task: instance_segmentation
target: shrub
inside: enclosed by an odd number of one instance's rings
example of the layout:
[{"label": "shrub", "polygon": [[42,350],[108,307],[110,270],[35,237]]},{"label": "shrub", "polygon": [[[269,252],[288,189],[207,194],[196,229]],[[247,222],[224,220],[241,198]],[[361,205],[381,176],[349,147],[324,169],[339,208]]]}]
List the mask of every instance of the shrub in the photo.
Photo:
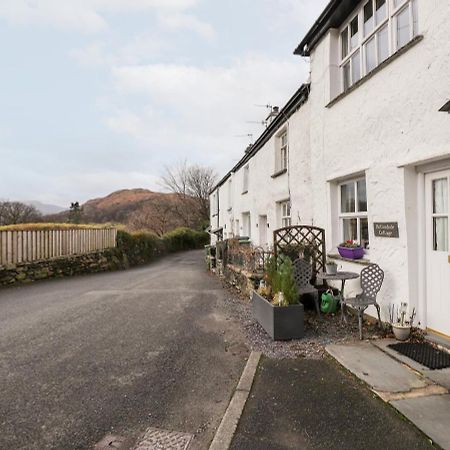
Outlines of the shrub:
[{"label": "shrub", "polygon": [[178,228],[168,233],[163,236],[163,240],[166,250],[170,252],[174,252],[186,250],[197,249],[201,248],[208,244],[209,240],[209,235],[205,232],[201,232],[187,228]]},{"label": "shrub", "polygon": [[132,234],[124,231],[119,230],[117,236],[117,247],[119,252],[127,258],[130,265],[137,265],[149,262],[158,256],[164,253],[165,251],[164,245],[161,239],[154,234],[144,232]]},{"label": "shrub", "polygon": [[118,230],[117,239],[117,256],[123,259],[127,259],[130,266],[144,264],[165,253],[201,248],[209,242],[209,237],[207,233],[197,231],[186,228],[181,228],[168,233],[161,238],[154,234],[149,232],[142,232],[130,233],[122,230]]},{"label": "shrub", "polygon": [[281,262],[279,270],[280,274],[281,282],[281,292],[283,292],[283,297],[286,305],[290,305],[298,303],[298,290],[294,278],[294,271],[292,262],[290,258],[284,257]]}]

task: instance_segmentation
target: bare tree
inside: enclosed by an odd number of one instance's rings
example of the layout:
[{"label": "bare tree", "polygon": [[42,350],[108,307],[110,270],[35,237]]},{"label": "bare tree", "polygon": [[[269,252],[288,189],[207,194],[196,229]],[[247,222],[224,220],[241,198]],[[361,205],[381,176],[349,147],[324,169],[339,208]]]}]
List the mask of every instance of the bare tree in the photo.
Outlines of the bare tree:
[{"label": "bare tree", "polygon": [[157,199],[143,205],[129,216],[128,225],[132,230],[137,231],[150,230],[161,236],[180,225],[174,219],[174,205],[166,200]]},{"label": "bare tree", "polygon": [[198,224],[209,221],[209,194],[218,178],[215,172],[212,168],[198,165],[190,165],[185,161],[173,167],[166,167],[164,175],[162,177],[162,183],[165,187],[178,196],[180,201],[177,212],[189,227],[194,220]]},{"label": "bare tree", "polygon": [[29,223],[41,220],[42,214],[33,206],[29,205],[19,202],[0,202],[0,225],[10,225],[24,223]]}]

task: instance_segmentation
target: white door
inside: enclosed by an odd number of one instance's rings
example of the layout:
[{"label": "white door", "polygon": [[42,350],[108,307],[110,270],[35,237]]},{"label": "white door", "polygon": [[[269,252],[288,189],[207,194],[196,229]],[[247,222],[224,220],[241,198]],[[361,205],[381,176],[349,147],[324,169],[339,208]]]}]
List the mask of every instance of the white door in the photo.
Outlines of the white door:
[{"label": "white door", "polygon": [[268,245],[267,236],[267,216],[263,215],[265,216],[259,216],[259,221],[258,225],[259,231],[259,245],[265,249],[267,249]]},{"label": "white door", "polygon": [[450,170],[426,175],[426,235],[427,257],[427,328],[450,337],[450,249],[449,245],[450,227]]}]

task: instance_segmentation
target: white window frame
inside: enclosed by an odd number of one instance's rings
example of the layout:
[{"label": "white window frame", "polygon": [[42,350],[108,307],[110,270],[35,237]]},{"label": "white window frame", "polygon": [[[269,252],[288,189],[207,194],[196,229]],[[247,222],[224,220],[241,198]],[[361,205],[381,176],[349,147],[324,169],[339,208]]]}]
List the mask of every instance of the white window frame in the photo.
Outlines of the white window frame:
[{"label": "white window frame", "polygon": [[[277,135],[276,156],[276,172],[280,172],[288,169],[288,162],[289,140],[288,131],[286,127]],[[283,146],[283,139],[285,139],[285,142]]]},{"label": "white window frame", "polygon": [[243,174],[243,194],[247,193],[249,189],[249,176],[250,168],[248,163],[245,167],[244,165]]},{"label": "white window frame", "polygon": [[[357,242],[361,244],[361,219],[366,219],[369,227],[368,214],[367,187],[367,183],[365,175],[360,177],[354,178],[343,181],[338,184],[338,199],[339,211],[338,209],[340,243],[345,241],[344,232],[344,219],[357,219]],[[342,196],[341,187],[344,185],[348,185],[352,183],[354,187],[355,205],[355,212],[342,212]],[[366,181],[366,204],[367,206],[366,211],[358,211],[358,197],[357,186],[359,181]],[[369,247],[370,245],[370,232],[369,234]]]},{"label": "white window frame", "polygon": [[[389,46],[387,59],[400,49],[397,45],[397,16],[407,8],[409,8],[410,22],[410,41],[419,33],[415,26],[417,0],[402,0],[396,8],[393,0],[386,0],[386,15],[384,19],[376,24],[376,0],[364,0],[358,7],[345,23],[339,30],[340,74],[341,82],[341,91],[345,92],[358,81],[367,75],[384,61],[380,61],[378,46],[378,39],[379,33],[386,25],[388,28],[388,36]],[[368,2],[373,2],[373,29],[367,34],[364,33],[364,8]],[[366,44],[373,38],[375,39],[375,67],[369,71],[367,68]],[[350,25],[356,16],[358,19],[358,44],[352,49],[350,45],[351,35]],[[353,58],[359,51],[360,77],[358,80],[353,80]],[[347,28],[347,55],[343,56],[343,47],[342,34]],[[350,70],[349,85],[346,90],[345,82],[344,67],[349,64]]]},{"label": "white window frame", "polygon": [[232,190],[232,182],[231,178],[228,182],[228,209],[229,211],[232,210],[233,201]]},{"label": "white window frame", "polygon": [[279,205],[280,215],[280,220],[281,228],[283,228],[291,226],[292,222],[291,209],[291,203],[290,199],[278,203],[280,204]]}]

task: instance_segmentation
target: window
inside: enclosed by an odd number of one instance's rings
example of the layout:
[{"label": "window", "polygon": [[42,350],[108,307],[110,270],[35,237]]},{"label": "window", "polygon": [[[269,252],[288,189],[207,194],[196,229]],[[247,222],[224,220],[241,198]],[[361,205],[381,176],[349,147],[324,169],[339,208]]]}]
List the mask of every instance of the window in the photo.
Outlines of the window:
[{"label": "window", "polygon": [[[351,18],[340,32],[341,46],[341,72],[342,88],[344,92],[363,77],[372,71],[390,56],[409,42],[418,34],[417,0],[370,0],[362,4],[357,14]],[[360,23],[362,28],[360,31]]]},{"label": "window", "polygon": [[249,188],[249,165],[248,165],[244,167],[243,174],[243,194],[247,193]]},{"label": "window", "polygon": [[361,244],[365,249],[369,248],[369,234],[367,212],[367,203],[366,182],[364,178],[343,183],[339,186],[340,204],[340,211],[339,216],[341,231],[341,238],[343,242],[348,240],[355,241]]},{"label": "window", "polygon": [[282,228],[291,226],[291,207],[290,200],[285,201],[280,203],[281,221],[281,226]]},{"label": "window", "polygon": [[232,208],[232,180],[229,180],[228,185],[228,209],[231,210]]},{"label": "window", "polygon": [[275,172],[280,172],[288,169],[288,134],[286,129],[277,136],[276,141],[276,149]]}]

